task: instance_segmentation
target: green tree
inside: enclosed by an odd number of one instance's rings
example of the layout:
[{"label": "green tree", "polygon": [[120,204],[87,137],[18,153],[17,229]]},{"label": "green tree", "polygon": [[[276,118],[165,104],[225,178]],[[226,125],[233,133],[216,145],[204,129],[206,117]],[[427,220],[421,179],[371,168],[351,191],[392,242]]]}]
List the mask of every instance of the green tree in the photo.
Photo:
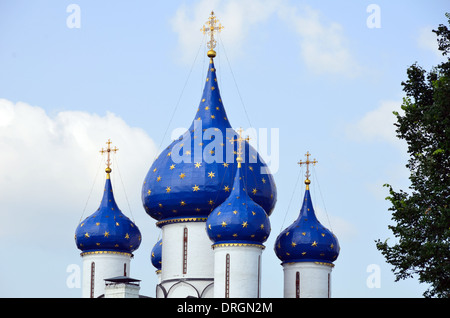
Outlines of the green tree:
[{"label": "green tree", "polygon": [[[420,282],[431,284],[424,294],[425,297],[450,297],[450,210],[449,206],[450,188],[450,57],[433,69],[428,73],[415,63],[407,69],[407,81],[401,83],[406,94],[402,106],[403,114],[393,112],[397,119],[396,126],[397,137],[406,141],[408,146],[408,153],[410,157],[406,166],[410,171],[410,191],[395,191],[391,185],[386,184],[390,194],[386,199],[391,202],[392,220],[397,224],[388,226],[398,241],[391,247],[387,241],[376,240],[376,246],[388,263],[392,265],[396,280],[417,276]],[[437,36],[438,47],[445,58],[450,52],[450,32],[448,27],[441,24],[438,29],[433,31]],[[450,26],[450,14],[447,12],[446,16]]]}]

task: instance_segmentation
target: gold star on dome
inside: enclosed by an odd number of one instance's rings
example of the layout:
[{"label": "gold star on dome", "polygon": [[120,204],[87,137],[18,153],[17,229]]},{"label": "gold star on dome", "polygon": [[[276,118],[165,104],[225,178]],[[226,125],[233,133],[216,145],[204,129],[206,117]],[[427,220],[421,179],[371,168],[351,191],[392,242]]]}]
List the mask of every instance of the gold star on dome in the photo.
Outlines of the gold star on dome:
[{"label": "gold star on dome", "polygon": [[228,167],[230,165],[227,163],[223,163],[223,165],[224,167]]},{"label": "gold star on dome", "polygon": [[181,201],[180,204],[181,206],[185,206],[186,205],[185,201]]},{"label": "gold star on dome", "polygon": [[186,173],[182,173],[179,175],[180,179],[184,179],[186,175],[184,174]]},{"label": "gold star on dome", "polygon": [[170,170],[173,170],[175,168],[175,164],[173,164],[170,166]]},{"label": "gold star on dome", "polygon": [[233,213],[234,214],[236,215],[238,212],[237,210],[234,210]]},{"label": "gold star on dome", "polygon": [[200,168],[201,167],[201,163],[200,162],[196,162],[198,163],[195,163],[195,168]]},{"label": "gold star on dome", "polygon": [[293,247],[295,247],[297,244],[294,242],[292,242],[291,245]]},{"label": "gold star on dome", "polygon": [[199,186],[198,185],[194,185],[194,187],[192,187],[194,192],[198,191],[199,190]]},{"label": "gold star on dome", "polygon": [[87,238],[89,238],[90,237],[87,231],[84,236]]},{"label": "gold star on dome", "polygon": [[215,177],[215,173],[211,171],[211,172],[208,173],[208,178],[209,176],[212,180],[213,177]]},{"label": "gold star on dome", "polygon": [[247,228],[248,224],[247,221],[245,221],[242,223],[242,227],[244,228]]},{"label": "gold star on dome", "polygon": [[314,242],[311,244],[311,246],[316,247],[317,246],[317,242],[316,241],[312,241]]},{"label": "gold star on dome", "polygon": [[148,196],[149,195],[151,194],[151,190],[149,189],[147,192]]},{"label": "gold star on dome", "polygon": [[253,188],[252,193],[255,194],[257,193],[257,189],[255,188]]},{"label": "gold star on dome", "polygon": [[225,192],[229,192],[230,190],[229,186],[225,186],[224,189]]},{"label": "gold star on dome", "polygon": [[109,235],[109,232],[105,231],[104,236],[105,237],[109,237],[110,233]]},{"label": "gold star on dome", "polygon": [[224,221],[221,223],[222,227],[226,227],[227,223]]},{"label": "gold star on dome", "polygon": [[170,193],[171,189],[171,187],[169,186],[167,187],[166,188],[166,193]]},{"label": "gold star on dome", "polygon": [[157,182],[160,182],[161,180],[161,176],[158,176],[157,178]]},{"label": "gold star on dome", "polygon": [[208,202],[209,205],[214,205],[214,202],[211,198]]},{"label": "gold star on dome", "polygon": [[128,233],[127,234],[126,232],[125,239],[129,239],[130,237]]}]

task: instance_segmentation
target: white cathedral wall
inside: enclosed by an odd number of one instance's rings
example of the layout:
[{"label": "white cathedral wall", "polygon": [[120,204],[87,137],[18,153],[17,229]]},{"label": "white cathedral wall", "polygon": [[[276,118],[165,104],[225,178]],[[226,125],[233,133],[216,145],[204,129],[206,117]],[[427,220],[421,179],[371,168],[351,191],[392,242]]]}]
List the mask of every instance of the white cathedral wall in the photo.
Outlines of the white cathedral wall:
[{"label": "white cathedral wall", "polygon": [[130,276],[130,261],[131,259],[130,254],[113,252],[102,252],[104,253],[90,254],[86,254],[82,256],[83,260],[83,269],[82,292],[82,298],[89,298],[91,295],[91,283],[92,263],[95,263],[94,272],[94,293],[93,297],[95,298],[105,293],[105,283],[104,279],[120,276],[124,276],[124,263],[126,267],[126,276]]},{"label": "white cathedral wall", "polygon": [[167,224],[162,227],[162,236],[163,240],[162,251],[162,261],[161,284],[167,292],[168,297],[182,297],[191,296],[198,297],[205,296],[204,292],[206,287],[213,282],[214,260],[214,256],[211,247],[211,242],[205,230],[205,222],[188,222],[184,223],[177,223]]},{"label": "white cathedral wall", "polygon": [[328,264],[312,262],[298,262],[296,263],[287,263],[283,264],[284,276],[284,298],[296,298],[297,294],[297,271],[299,274],[298,284],[300,293],[300,298],[324,298],[331,297],[331,275],[332,267]]},{"label": "white cathedral wall", "polygon": [[[214,298],[226,298],[227,283],[229,288],[228,298],[256,298],[260,297],[261,267],[261,260],[262,248],[258,246],[235,246],[217,245],[214,249]],[[227,263],[229,267],[229,273],[227,276]],[[227,261],[227,255],[229,255],[229,260]]]}]

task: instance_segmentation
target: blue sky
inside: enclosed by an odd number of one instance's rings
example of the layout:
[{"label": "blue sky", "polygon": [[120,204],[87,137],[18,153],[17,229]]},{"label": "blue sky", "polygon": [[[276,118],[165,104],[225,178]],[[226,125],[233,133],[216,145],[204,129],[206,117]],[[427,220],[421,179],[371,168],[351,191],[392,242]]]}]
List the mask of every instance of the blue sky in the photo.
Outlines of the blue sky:
[{"label": "blue sky", "polygon": [[[95,211],[100,202],[104,179],[102,160],[98,152],[109,137],[120,150],[115,157],[113,180],[117,203],[125,214],[133,218],[141,230],[143,241],[132,262],[131,275],[141,280],[141,294],[154,296],[156,277],[150,261],[150,252],[160,233],[154,222],[143,210],[140,195],[142,182],[159,148],[169,145],[172,130],[189,127],[200,101],[207,64],[205,40],[199,31],[213,9],[225,27],[220,36],[215,61],[222,98],[232,127],[279,130],[279,164],[274,176],[278,191],[278,202],[271,217],[272,231],[263,254],[262,297],[282,297],[282,268],[273,251],[273,244],[278,234],[297,217],[304,189],[302,170],[297,164],[308,150],[319,163],[314,167],[311,188],[314,206],[322,223],[333,230],[340,241],[341,252],[333,271],[333,297],[420,297],[427,287],[416,278],[396,283],[390,267],[374,246],[376,238],[396,242],[386,227],[391,223],[385,183],[391,183],[394,188],[407,190],[409,173],[404,166],[408,159],[405,144],[395,138],[393,110],[399,110],[403,95],[401,82],[406,79],[406,68],[416,61],[427,70],[441,61],[432,29],[447,22],[444,14],[449,8],[445,1],[410,2],[400,1],[269,1],[4,1],[0,5],[0,212],[0,251],[4,257],[0,267],[0,297],[80,297],[81,289],[67,286],[68,267],[82,264],[73,236],[79,220]],[[66,22],[72,12],[66,8],[75,3],[80,10],[80,28],[70,28]],[[370,28],[367,21],[374,12],[366,8],[375,3],[379,11],[380,27]],[[368,285],[374,268],[378,269],[379,286]]]}]

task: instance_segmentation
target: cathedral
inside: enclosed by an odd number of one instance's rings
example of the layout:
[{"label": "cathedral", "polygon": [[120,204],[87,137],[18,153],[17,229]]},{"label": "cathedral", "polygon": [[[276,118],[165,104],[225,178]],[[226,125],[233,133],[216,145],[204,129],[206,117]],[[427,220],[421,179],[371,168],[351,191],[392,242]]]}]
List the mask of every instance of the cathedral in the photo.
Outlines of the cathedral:
[{"label": "cathedral", "polygon": [[[261,266],[266,242],[271,232],[270,218],[277,202],[277,191],[274,179],[267,165],[258,153],[242,135],[242,129],[234,129],[229,121],[221,97],[214,63],[216,42],[213,36],[223,28],[212,12],[202,31],[209,36],[208,49],[209,65],[201,100],[189,129],[165,148],[154,161],[144,179],[141,196],[145,212],[156,221],[156,226],[161,229],[162,237],[154,246],[151,252],[151,260],[158,276],[155,298],[261,298]],[[106,149],[100,150],[107,155],[106,178],[103,197],[98,210],[80,222],[75,232],[75,243],[81,254],[83,264],[82,297],[129,298],[144,297],[139,294],[139,281],[130,277],[130,269],[133,252],[139,248],[142,236],[138,226],[122,213],[115,201],[110,176],[111,172],[110,154],[117,151],[108,140]],[[340,248],[336,236],[319,222],[315,214],[309,189],[309,165],[317,163],[307,152],[306,160],[298,163],[306,165],[306,188],[302,205],[297,220],[278,235],[273,251],[280,260],[284,276],[284,298],[331,298],[331,273]]]}]

